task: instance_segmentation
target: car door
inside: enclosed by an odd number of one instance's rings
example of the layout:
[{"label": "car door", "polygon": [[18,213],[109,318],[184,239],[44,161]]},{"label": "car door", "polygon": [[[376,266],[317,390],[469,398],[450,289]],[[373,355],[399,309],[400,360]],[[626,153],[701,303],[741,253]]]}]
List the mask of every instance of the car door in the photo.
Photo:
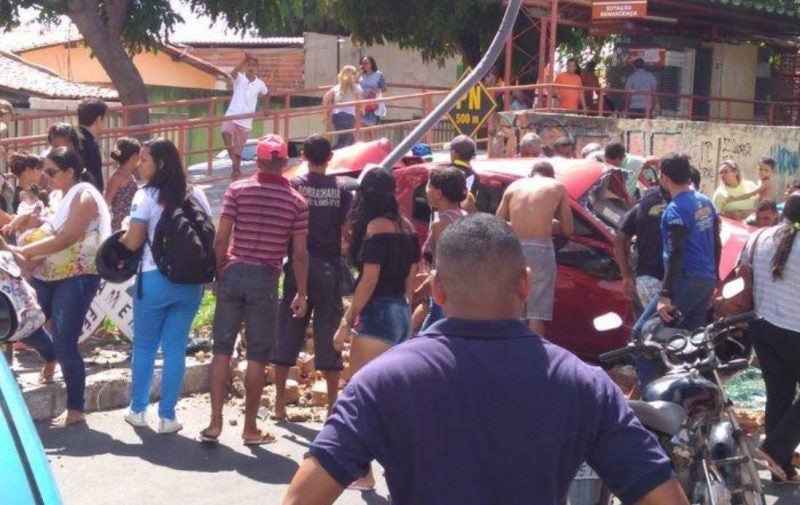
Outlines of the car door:
[{"label": "car door", "polygon": [[556,289],[553,321],[548,330],[548,339],[585,359],[596,360],[599,354],[625,345],[628,337],[628,326],[614,330],[599,332],[593,328],[593,318],[609,312],[616,312],[628,323],[632,322],[633,314],[623,293],[621,277],[614,257],[610,237],[599,222],[582,206],[571,201],[575,232],[569,239],[559,238],[555,239],[557,268]]}]

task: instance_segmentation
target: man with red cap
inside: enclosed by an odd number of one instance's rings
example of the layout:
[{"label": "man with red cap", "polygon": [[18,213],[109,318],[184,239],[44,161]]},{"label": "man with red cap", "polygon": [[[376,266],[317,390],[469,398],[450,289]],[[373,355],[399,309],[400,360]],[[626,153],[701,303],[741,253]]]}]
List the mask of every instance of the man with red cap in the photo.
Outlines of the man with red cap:
[{"label": "man with red cap", "polygon": [[291,307],[294,317],[304,317],[307,307],[306,289],[308,265],[307,246],[308,224],[308,207],[305,200],[282,175],[288,161],[288,146],[280,136],[271,134],[262,138],[257,145],[257,174],[231,184],[224,195],[222,212],[214,246],[217,264],[216,289],[217,299],[213,325],[213,358],[210,369],[211,399],[211,420],[209,426],[200,433],[200,441],[216,442],[223,427],[222,410],[228,389],[230,361],[241,324],[245,323],[247,343],[247,369],[245,375],[245,419],[242,436],[245,445],[258,445],[275,441],[274,435],[259,430],[256,419],[265,380],[264,369],[271,356],[277,332],[278,312],[278,282],[283,261],[291,244],[291,262],[297,288]]}]

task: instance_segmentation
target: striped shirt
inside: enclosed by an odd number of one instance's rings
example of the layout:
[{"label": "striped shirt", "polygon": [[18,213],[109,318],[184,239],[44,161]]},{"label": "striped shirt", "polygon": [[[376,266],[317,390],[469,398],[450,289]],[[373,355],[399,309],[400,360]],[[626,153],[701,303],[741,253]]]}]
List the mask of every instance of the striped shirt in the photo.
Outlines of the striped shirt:
[{"label": "striped shirt", "polygon": [[[800,233],[796,233],[794,240],[794,245],[782,272],[782,279],[773,280],[770,266],[779,242],[775,234],[783,225],[779,225],[764,230],[758,236],[753,263],[754,282],[753,293],[756,314],[775,326],[796,332],[800,332],[800,312],[798,308],[798,299],[800,299],[800,243]],[[742,253],[742,259],[747,263],[754,238],[757,234],[753,233]]]},{"label": "striped shirt", "polygon": [[221,216],[234,222],[232,243],[229,249],[226,263],[238,262],[250,264],[269,266],[279,273],[293,235],[308,234],[308,206],[303,196],[290,186],[289,181],[281,176],[262,173],[257,173],[251,177],[232,183],[225,192]]}]

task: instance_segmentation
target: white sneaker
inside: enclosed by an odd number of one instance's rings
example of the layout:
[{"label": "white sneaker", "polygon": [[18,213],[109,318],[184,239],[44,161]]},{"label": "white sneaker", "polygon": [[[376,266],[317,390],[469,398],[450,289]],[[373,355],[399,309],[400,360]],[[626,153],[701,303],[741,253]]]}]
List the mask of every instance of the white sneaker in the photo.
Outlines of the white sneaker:
[{"label": "white sneaker", "polygon": [[175,433],[179,431],[183,428],[182,424],[175,419],[160,418],[158,430],[158,434],[170,434]]},{"label": "white sneaker", "polygon": [[148,425],[146,417],[146,411],[137,413],[131,411],[123,418],[127,423],[134,427],[147,427]]}]

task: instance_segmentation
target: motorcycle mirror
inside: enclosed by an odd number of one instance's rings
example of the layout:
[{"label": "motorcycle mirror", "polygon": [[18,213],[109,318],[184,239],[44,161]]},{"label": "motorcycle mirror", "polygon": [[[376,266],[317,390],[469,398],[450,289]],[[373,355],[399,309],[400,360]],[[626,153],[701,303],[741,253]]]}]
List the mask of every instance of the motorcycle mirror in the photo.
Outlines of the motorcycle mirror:
[{"label": "motorcycle mirror", "polygon": [[722,288],[722,297],[725,299],[730,299],[734,297],[743,292],[745,288],[745,284],[743,278],[739,277],[735,279],[724,284]]},{"label": "motorcycle mirror", "polygon": [[616,312],[609,312],[593,319],[593,325],[596,330],[601,332],[608,331],[620,328],[624,324],[622,319]]}]

